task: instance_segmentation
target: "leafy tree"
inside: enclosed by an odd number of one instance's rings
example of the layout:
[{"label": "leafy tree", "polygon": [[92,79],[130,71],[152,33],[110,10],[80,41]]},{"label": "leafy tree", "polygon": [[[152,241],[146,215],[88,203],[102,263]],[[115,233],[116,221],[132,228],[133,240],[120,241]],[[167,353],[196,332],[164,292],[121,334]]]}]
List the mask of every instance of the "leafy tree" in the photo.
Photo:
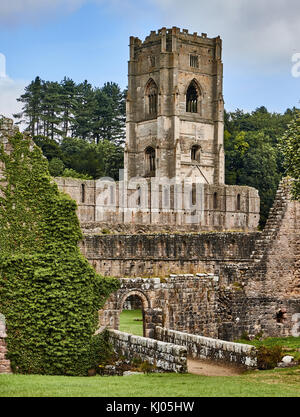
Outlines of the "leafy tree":
[{"label": "leafy tree", "polygon": [[64,170],[64,164],[62,160],[58,158],[54,157],[56,158],[52,158],[52,159],[49,163],[49,173],[54,177],[56,177],[61,176]]},{"label": "leafy tree", "polygon": [[288,175],[292,177],[293,181],[292,191],[294,199],[300,200],[300,110],[294,116],[293,120],[289,125],[285,133],[282,137],[280,141],[280,148],[284,156],[284,166]]},{"label": "leafy tree", "polygon": [[230,135],[227,131],[225,135],[225,141],[226,157],[225,161],[226,169],[226,183],[230,185],[246,185],[258,189],[261,201],[261,213],[260,224],[262,227],[265,223],[277,189],[280,178],[280,175],[277,170],[276,155],[276,151],[270,143],[270,139],[262,132],[241,132]]}]

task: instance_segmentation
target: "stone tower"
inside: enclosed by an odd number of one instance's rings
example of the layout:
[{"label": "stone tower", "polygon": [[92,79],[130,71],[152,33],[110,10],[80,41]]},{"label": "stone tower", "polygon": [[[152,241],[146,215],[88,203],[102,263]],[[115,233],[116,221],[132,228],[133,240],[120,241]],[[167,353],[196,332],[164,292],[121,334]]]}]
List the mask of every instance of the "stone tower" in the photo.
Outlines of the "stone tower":
[{"label": "stone tower", "polygon": [[125,167],[129,179],[133,177],[184,178],[190,177],[194,182],[219,185],[224,184],[223,118],[224,106],[222,91],[223,68],[221,59],[222,43],[220,37],[209,38],[204,33],[200,36],[196,33],[190,34],[185,30],[174,27],[170,29],[164,28],[151,32],[144,42],[135,37],[130,37],[130,54],[128,78],[127,122],[125,157]]}]

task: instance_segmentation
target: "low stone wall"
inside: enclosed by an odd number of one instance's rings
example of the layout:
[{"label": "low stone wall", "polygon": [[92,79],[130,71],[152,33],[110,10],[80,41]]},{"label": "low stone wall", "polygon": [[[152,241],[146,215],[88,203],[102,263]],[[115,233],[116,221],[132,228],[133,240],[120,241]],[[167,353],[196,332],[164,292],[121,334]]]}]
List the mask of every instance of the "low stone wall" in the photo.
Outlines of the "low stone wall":
[{"label": "low stone wall", "polygon": [[174,344],[134,335],[114,330],[109,329],[109,339],[117,353],[124,356],[129,362],[135,358],[139,358],[143,361],[147,361],[151,364],[156,366],[157,371],[163,371],[181,373],[187,372],[187,348],[182,346],[178,346]]},{"label": "low stone wall", "polygon": [[156,336],[158,340],[186,347],[187,349],[187,354],[195,359],[201,359],[221,362],[236,366],[239,366],[251,369],[255,369],[257,366],[257,352],[256,348],[250,345],[236,343],[189,334],[164,328],[157,326],[156,329]]}]

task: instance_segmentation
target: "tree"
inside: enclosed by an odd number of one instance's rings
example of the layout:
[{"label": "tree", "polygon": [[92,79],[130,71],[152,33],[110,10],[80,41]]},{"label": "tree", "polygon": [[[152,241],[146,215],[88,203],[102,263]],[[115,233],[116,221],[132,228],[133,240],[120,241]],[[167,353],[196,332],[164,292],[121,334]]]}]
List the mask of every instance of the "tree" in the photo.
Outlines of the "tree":
[{"label": "tree", "polygon": [[226,152],[225,167],[225,182],[229,185],[244,185],[253,187],[258,189],[261,201],[260,226],[263,227],[267,219],[269,210],[273,202],[280,178],[277,168],[277,151],[270,143],[270,138],[260,131],[239,132],[231,135],[225,130],[225,148]]},{"label": "tree", "polygon": [[64,170],[64,164],[62,160],[58,158],[55,157],[54,159],[53,157],[49,163],[49,172],[53,177],[57,177],[61,176]]},{"label": "tree", "polygon": [[295,199],[300,200],[300,111],[297,111],[292,121],[289,125],[285,133],[282,137],[279,145],[284,157],[284,166],[286,170],[286,174],[292,177],[292,194]]}]

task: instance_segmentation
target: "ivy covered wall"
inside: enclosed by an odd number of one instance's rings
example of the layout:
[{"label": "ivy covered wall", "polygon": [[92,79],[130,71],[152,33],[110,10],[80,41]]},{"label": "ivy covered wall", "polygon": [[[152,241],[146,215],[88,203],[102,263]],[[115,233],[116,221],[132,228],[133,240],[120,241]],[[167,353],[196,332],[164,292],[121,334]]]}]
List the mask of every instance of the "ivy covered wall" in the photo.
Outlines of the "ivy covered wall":
[{"label": "ivy covered wall", "polygon": [[49,174],[47,160],[43,157],[40,149],[32,144],[31,139],[18,132],[7,138],[5,147],[0,133],[0,163],[1,170],[0,185],[0,312],[5,315],[7,326],[7,339],[8,357],[14,372],[48,374],[85,375],[90,367],[93,366],[91,349],[93,336],[98,322],[97,313],[111,292],[118,288],[119,282],[113,278],[105,278],[98,275],[79,251],[78,244],[82,237],[76,212],[76,203],[68,196],[60,192]]}]

